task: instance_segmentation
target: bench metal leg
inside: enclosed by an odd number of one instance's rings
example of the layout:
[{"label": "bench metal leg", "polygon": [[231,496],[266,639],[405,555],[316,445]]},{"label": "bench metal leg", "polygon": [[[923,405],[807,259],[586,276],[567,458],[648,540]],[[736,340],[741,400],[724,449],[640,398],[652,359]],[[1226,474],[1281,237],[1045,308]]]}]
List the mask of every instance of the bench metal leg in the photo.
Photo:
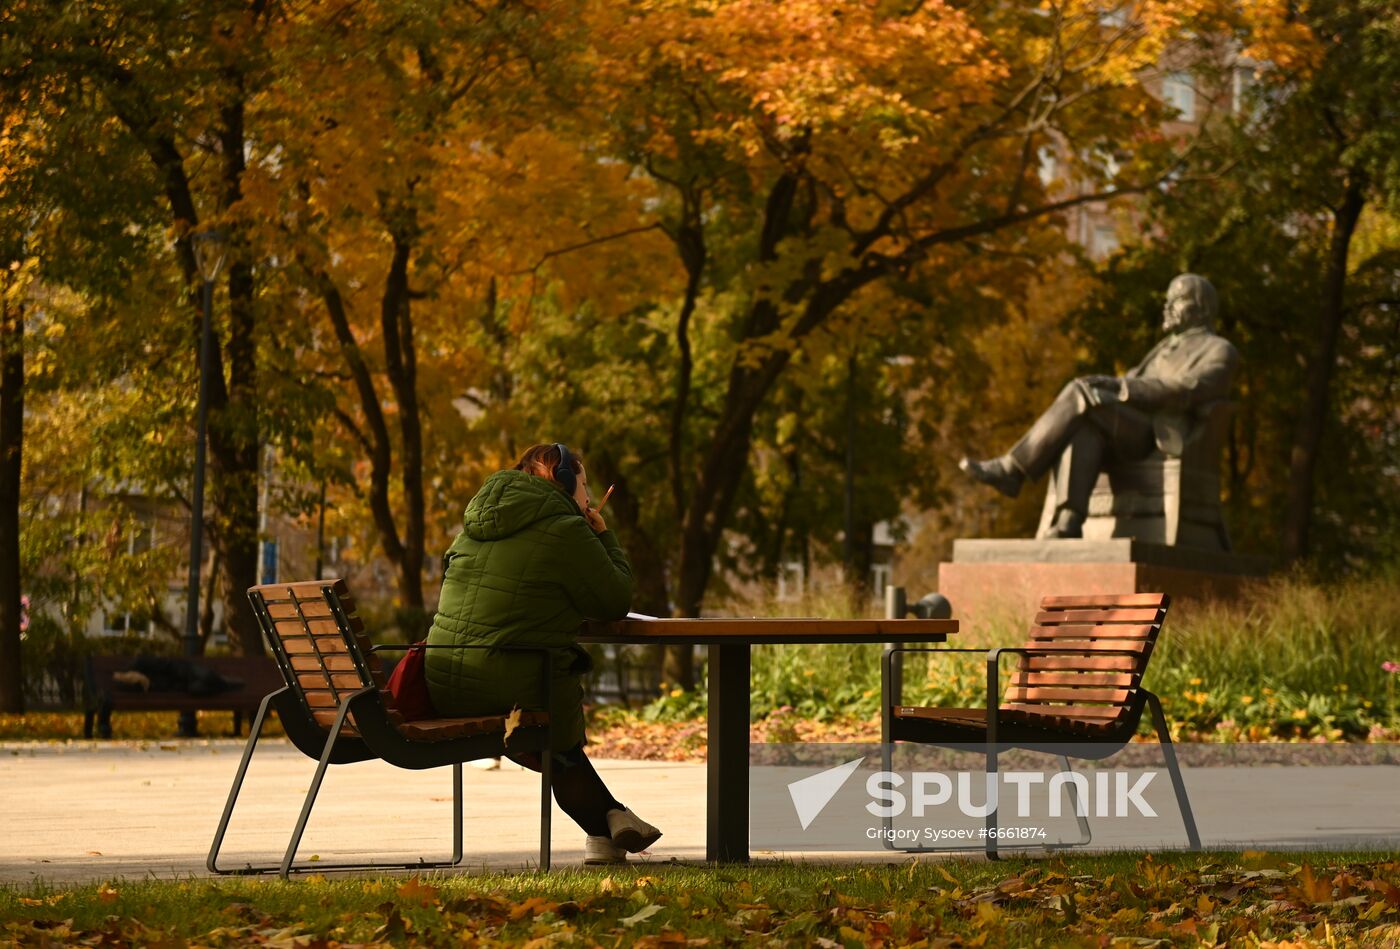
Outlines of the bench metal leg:
[{"label": "bench metal leg", "polygon": [[269,867],[256,870],[250,866],[245,871],[233,871],[220,869],[217,865],[217,858],[238,796],[241,789],[252,754],[259,738],[261,729],[275,693],[271,693],[264,698],[250,728],[250,734],[231,788],[210,850],[206,862],[206,867],[211,873],[220,874],[235,872],[269,872],[275,868]]},{"label": "bench metal leg", "polygon": [[[891,723],[895,707],[899,705],[902,699],[902,676],[897,680],[894,675],[894,662],[895,654],[891,648],[886,648],[881,657],[881,771],[887,774],[893,772],[893,743]],[[893,839],[893,817],[888,815],[882,818],[882,844],[886,850],[896,850]]]},{"label": "bench metal leg", "polygon": [[455,866],[460,864],[464,856],[463,835],[463,777],[462,764],[459,762],[452,765],[453,773],[453,854],[451,864]]},{"label": "bench metal leg", "polygon": [[998,750],[994,739],[987,742],[985,756],[986,792],[986,803],[989,809],[985,819],[986,840],[985,845],[985,852],[988,859],[994,861],[999,860],[997,833],[997,808],[992,806],[994,796],[998,796]]},{"label": "bench metal leg", "polygon": [[280,875],[285,881],[291,872],[291,866],[324,777],[335,742],[343,729],[345,721],[349,714],[350,704],[348,700],[341,703],[329,734],[311,784],[280,867]]},{"label": "bench metal leg", "polygon": [[551,855],[552,813],[553,804],[551,787],[552,783],[553,753],[550,741],[551,736],[547,735],[545,747],[541,754],[541,793],[540,844],[539,868],[542,873],[550,871]]},{"label": "bench metal leg", "polygon": [[1171,738],[1169,728],[1159,699],[1155,694],[1143,690],[1151,711],[1166,765],[1168,769],[1187,834],[1190,850],[1197,851],[1201,850],[1201,843]]},{"label": "bench metal leg", "polygon": [[[1045,846],[1047,850],[1054,850],[1087,845],[1092,841],[1092,835],[1087,816],[1087,803],[1081,806],[1077,786],[1071,781],[1065,787],[1070,799],[1070,804],[1077,820],[1081,835],[1080,840],[1070,843],[1059,843]],[[1066,755],[1058,755],[1057,759],[1062,773],[1073,773]]]},{"label": "bench metal leg", "polygon": [[[1082,807],[1076,786],[1071,782],[1065,786],[1082,835],[1078,841],[1057,842],[1052,844],[1030,843],[1026,844],[998,842],[995,838],[996,812],[992,811],[987,817],[985,825],[988,831],[986,851],[989,860],[1000,860],[1000,851],[1013,850],[1040,850],[1051,851],[1086,845],[1093,839],[1086,812],[1088,807]],[[885,849],[907,854],[964,852],[976,848],[965,846],[929,847],[896,847],[891,839],[892,819],[887,817],[883,820],[886,831]],[[882,748],[882,768],[886,771],[892,771],[892,743],[886,741]],[[1072,770],[1066,755],[1057,755],[1061,771],[1068,772]],[[988,751],[989,759],[995,758],[996,750]],[[989,767],[996,768],[994,760]]]}]

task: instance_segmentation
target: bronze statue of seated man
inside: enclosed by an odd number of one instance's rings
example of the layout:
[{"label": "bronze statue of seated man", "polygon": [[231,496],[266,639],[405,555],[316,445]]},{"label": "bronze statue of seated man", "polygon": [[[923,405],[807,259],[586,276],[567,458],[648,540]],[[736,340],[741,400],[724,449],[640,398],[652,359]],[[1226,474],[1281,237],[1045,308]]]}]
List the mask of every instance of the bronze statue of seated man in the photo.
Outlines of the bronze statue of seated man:
[{"label": "bronze statue of seated man", "polygon": [[1142,460],[1155,448],[1178,454],[1194,409],[1226,398],[1239,355],[1229,342],[1211,331],[1218,306],[1216,291],[1206,278],[1182,273],[1169,284],[1163,314],[1163,330],[1168,334],[1138,365],[1123,376],[1087,376],[1072,380],[1008,453],[982,462],[963,457],[959,467],[973,478],[1015,498],[1026,481],[1035,481],[1058,464],[1055,520],[1045,537],[1080,538],[1089,500],[1100,472],[1115,463]]}]

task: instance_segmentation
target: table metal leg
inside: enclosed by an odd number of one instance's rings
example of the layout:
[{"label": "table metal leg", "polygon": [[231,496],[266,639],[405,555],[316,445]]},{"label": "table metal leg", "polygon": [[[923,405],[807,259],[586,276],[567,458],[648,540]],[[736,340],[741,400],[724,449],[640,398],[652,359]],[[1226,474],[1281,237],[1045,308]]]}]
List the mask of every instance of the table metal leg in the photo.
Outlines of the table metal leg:
[{"label": "table metal leg", "polygon": [[708,738],[706,856],[710,862],[748,862],[750,697],[750,645],[742,643],[709,646],[708,687]]}]

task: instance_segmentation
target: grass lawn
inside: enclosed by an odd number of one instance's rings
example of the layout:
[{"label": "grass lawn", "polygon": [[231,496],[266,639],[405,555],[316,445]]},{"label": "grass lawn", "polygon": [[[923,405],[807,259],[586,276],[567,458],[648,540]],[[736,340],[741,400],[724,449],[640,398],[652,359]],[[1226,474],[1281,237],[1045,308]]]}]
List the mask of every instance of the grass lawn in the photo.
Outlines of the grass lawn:
[{"label": "grass lawn", "polygon": [[532,874],[362,879],[311,878],[287,884],[265,880],[118,881],[77,887],[0,890],[0,945],[225,946],[331,947],[365,944],[397,945],[666,946],[670,945],[855,946],[1400,946],[1400,855],[1222,853],[909,863],[877,866],[780,864],[722,868],[637,864],[623,868],[565,869],[544,876]]}]

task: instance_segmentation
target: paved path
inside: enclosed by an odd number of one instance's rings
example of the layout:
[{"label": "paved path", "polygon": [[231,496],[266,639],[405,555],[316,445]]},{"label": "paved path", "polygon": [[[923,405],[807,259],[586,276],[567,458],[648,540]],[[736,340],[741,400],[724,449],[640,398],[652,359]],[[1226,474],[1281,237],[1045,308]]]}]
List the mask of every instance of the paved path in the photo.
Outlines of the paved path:
[{"label": "paved path", "polygon": [[[206,875],[204,863],[243,745],[229,739],[140,743],[7,744],[0,747],[0,811],[5,817],[0,839],[0,883],[24,883],[40,878],[60,883],[126,877]],[[413,772],[374,761],[330,768],[298,854],[327,861],[446,858],[451,850],[451,769]],[[464,767],[464,867],[502,869],[531,866],[538,854],[538,775],[515,768],[486,771]],[[315,765],[282,739],[260,742],[226,838],[223,865],[276,862],[285,847]],[[703,860],[705,765],[598,760],[596,767],[617,798],[666,832],[647,860]],[[555,807],[553,849],[556,865],[581,864],[583,833]]]},{"label": "paved path", "polygon": [[[89,742],[0,745],[0,885],[44,880],[60,883],[150,876],[172,878],[206,875],[204,862],[243,744],[226,739],[137,743]],[[1400,853],[1400,768],[1343,766],[1207,768],[1188,769],[1186,780],[1206,848],[1385,848]],[[299,854],[328,862],[397,862],[448,857],[451,837],[451,770],[414,772],[368,762],[330,768]],[[497,772],[464,767],[466,871],[531,867],[537,857],[538,775],[510,766]],[[595,765],[617,797],[666,832],[645,862],[703,861],[706,778],[704,764],[601,760]],[[223,864],[270,863],[280,859],[315,766],[284,740],[267,740],[259,745],[226,840]],[[1145,849],[1184,845],[1179,816],[1164,773],[1147,796],[1163,819],[1149,822],[1093,821],[1095,847]],[[755,858],[902,863],[908,857],[867,844],[863,836],[846,853],[760,850],[765,833],[755,834]],[[765,803],[754,801],[762,830],[792,823],[788,836],[765,834],[775,840],[801,840],[785,783],[811,770],[780,778]],[[555,808],[553,843],[555,866],[579,865],[582,859],[583,834]],[[831,811],[864,816],[864,781],[849,781]]]}]

